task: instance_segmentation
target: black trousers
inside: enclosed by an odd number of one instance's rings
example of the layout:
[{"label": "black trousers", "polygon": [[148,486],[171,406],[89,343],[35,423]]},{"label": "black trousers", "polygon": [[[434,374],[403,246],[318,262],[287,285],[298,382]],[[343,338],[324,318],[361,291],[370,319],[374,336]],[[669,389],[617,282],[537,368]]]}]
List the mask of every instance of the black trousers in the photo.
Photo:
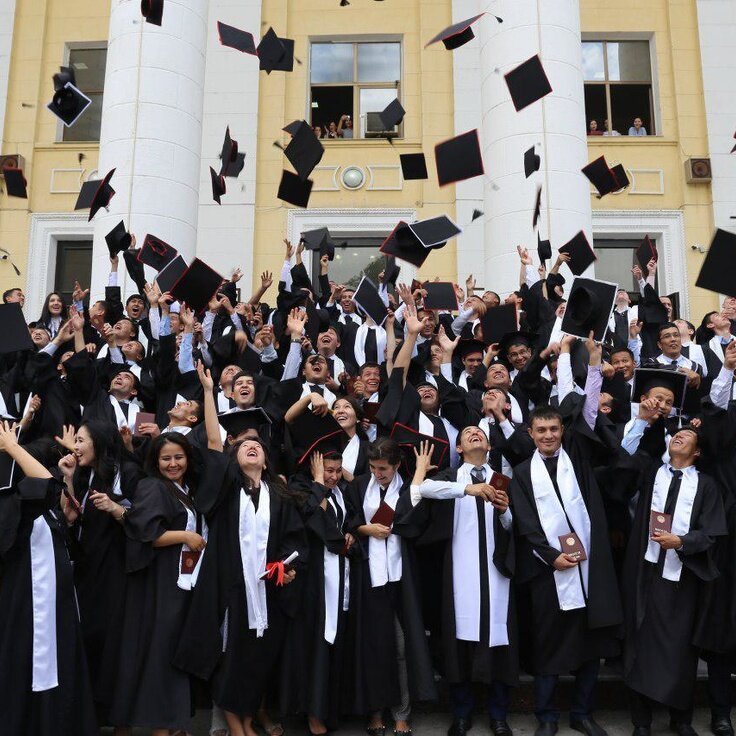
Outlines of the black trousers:
[{"label": "black trousers", "polygon": [[[650,727],[652,722],[652,708],[658,703],[636,691],[630,690],[630,710],[632,723],[636,727]],[[691,724],[693,712],[692,705],[687,708],[682,710],[669,707],[670,719],[674,724]]]},{"label": "black trousers", "polygon": [[708,677],[707,686],[712,719],[730,718],[732,703],[732,686],[731,677],[733,669],[732,660],[721,655],[711,655],[708,661]]}]

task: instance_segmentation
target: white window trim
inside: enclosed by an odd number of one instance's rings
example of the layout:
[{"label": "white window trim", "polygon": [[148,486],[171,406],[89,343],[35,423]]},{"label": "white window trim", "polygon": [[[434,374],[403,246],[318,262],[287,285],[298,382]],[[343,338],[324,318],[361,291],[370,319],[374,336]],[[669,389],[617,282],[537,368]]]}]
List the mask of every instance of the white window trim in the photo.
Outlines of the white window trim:
[{"label": "white window trim", "polygon": [[680,210],[594,210],[592,216],[593,232],[594,238],[609,239],[633,239],[642,238],[647,235],[656,240],[659,257],[658,271],[660,292],[664,294],[680,292],[680,315],[689,315],[689,299],[685,249],[684,215]]},{"label": "white window trim", "polygon": [[31,217],[31,222],[26,285],[25,292],[26,296],[24,310],[27,320],[36,320],[40,314],[46,296],[53,290],[56,267],[57,243],[61,240],[76,241],[93,241],[94,225],[89,221],[86,213],[71,213],[67,214],[55,213],[34,213]]}]

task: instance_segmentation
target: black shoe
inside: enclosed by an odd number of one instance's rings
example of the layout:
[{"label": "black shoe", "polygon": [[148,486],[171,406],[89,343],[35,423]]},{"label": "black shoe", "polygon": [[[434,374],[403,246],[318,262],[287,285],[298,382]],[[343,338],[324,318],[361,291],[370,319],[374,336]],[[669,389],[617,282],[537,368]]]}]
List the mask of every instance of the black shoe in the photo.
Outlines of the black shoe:
[{"label": "black shoe", "polygon": [[632,732],[632,736],[651,736],[651,727],[647,726],[635,726]]},{"label": "black shoe", "polygon": [[513,736],[513,732],[506,720],[490,719],[490,726],[491,730],[495,736]]},{"label": "black shoe", "polygon": [[734,730],[730,718],[726,717],[720,717],[718,718],[713,718],[710,725],[711,731],[715,736],[734,736]]},{"label": "black shoe", "polygon": [[447,732],[448,736],[464,736],[472,727],[472,720],[469,716],[468,718],[458,718],[453,721]]},{"label": "black shoe", "polygon": [[581,732],[587,736],[607,736],[607,732],[591,717],[579,719],[570,721],[570,727],[575,730]]},{"label": "black shoe", "polygon": [[558,723],[549,721],[543,721],[545,722],[540,722],[535,732],[534,736],[553,736],[557,733],[558,729]]},{"label": "black shoe", "polygon": [[679,736],[699,736],[690,723],[676,723],[670,720],[669,729],[675,733]]}]

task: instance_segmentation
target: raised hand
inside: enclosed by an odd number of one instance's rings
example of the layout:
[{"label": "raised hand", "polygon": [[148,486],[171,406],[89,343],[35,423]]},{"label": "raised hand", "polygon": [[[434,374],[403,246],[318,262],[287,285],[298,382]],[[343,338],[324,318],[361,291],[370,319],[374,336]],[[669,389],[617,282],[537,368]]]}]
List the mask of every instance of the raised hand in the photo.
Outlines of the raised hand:
[{"label": "raised hand", "polygon": [[517,245],[517,252],[523,265],[532,265],[532,258],[529,254],[527,248],[521,245]]},{"label": "raised hand", "polygon": [[70,452],[73,452],[75,448],[75,438],[76,432],[73,425],[65,425],[60,436],[58,435],[53,438],[62,447]]},{"label": "raised hand", "polygon": [[290,334],[292,339],[301,339],[307,320],[307,314],[296,308],[291,310],[287,319],[287,330]]},{"label": "raised hand", "polygon": [[286,247],[285,254],[285,260],[290,261],[294,254],[294,249],[290,241],[286,237],[283,241]]},{"label": "raised hand", "polygon": [[214,388],[214,382],[212,378],[210,370],[206,369],[202,361],[197,361],[196,367],[200,382],[205,392],[212,392]]},{"label": "raised hand", "polygon": [[428,473],[437,468],[438,467],[431,463],[434,444],[427,440],[420,442],[419,451],[415,446],[413,449],[416,460],[416,468],[415,477],[420,474],[425,477]]},{"label": "raised hand", "polygon": [[238,283],[241,279],[243,275],[243,272],[239,267],[234,270],[230,279],[232,283]]},{"label": "raised hand", "polygon": [[75,281],[73,290],[72,295],[72,302],[82,302],[89,293],[90,289],[84,289],[84,291],[78,281]]},{"label": "raised hand", "polygon": [[438,343],[440,347],[446,355],[451,355],[457,347],[460,338],[458,336],[455,340],[451,340],[445,331],[444,326],[440,326],[438,333]]},{"label": "raised hand", "polygon": [[313,480],[318,483],[324,484],[324,464],[322,454],[316,450],[310,457],[310,467]]},{"label": "raised hand", "polygon": [[272,286],[273,282],[273,273],[269,271],[265,271],[260,275],[261,283],[261,287],[264,291],[268,289]]}]

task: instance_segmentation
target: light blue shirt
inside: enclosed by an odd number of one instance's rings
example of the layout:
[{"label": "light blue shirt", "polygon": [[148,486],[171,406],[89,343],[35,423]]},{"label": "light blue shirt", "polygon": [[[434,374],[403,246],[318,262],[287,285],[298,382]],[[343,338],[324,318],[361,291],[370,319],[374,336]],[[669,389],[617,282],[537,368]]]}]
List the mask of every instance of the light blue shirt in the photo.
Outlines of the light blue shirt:
[{"label": "light blue shirt", "polygon": [[638,130],[633,126],[629,127],[628,136],[648,136],[646,129],[642,126]]}]

